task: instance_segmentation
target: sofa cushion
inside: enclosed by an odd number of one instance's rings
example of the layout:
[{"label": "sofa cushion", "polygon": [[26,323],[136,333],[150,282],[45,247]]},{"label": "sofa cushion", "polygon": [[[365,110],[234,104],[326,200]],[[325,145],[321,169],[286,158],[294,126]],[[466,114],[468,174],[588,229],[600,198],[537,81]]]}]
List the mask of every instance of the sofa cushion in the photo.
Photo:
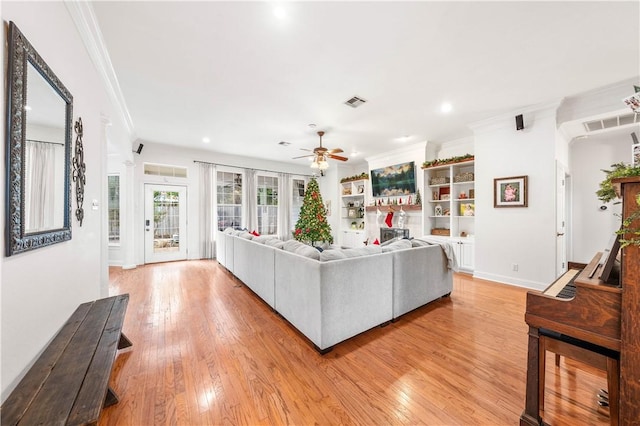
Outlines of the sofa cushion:
[{"label": "sofa cushion", "polygon": [[255,236],[253,237],[253,241],[264,244],[266,244],[267,241],[271,239],[277,239],[277,237],[272,235],[261,235],[259,236]]},{"label": "sofa cushion", "polygon": [[264,244],[268,246],[274,247],[279,249],[283,249],[285,242],[277,238],[270,238],[265,240]]},{"label": "sofa cushion", "polygon": [[246,231],[241,233],[238,236],[245,239],[252,240],[254,237],[254,235],[249,232]]},{"label": "sofa cushion", "polygon": [[313,247],[295,240],[289,240],[284,243],[283,250],[291,252],[303,256],[308,257],[312,259],[319,260],[320,256],[320,252]]},{"label": "sofa cushion", "polygon": [[347,257],[343,252],[343,250],[337,249],[331,249],[329,250],[324,250],[320,255],[320,261],[329,261],[342,259],[346,259]]},{"label": "sofa cushion", "polygon": [[378,245],[370,245],[363,247],[346,249],[342,250],[343,252],[348,258],[364,256],[374,254],[383,253],[382,248]]},{"label": "sofa cushion", "polygon": [[399,250],[405,249],[412,248],[412,243],[410,240],[406,239],[400,239],[402,240],[395,241],[389,244],[382,247],[382,252],[385,252],[383,253]]},{"label": "sofa cushion", "polygon": [[415,239],[415,238],[411,240],[411,244],[413,248],[418,247],[430,246],[433,245],[423,240]]},{"label": "sofa cushion", "polygon": [[365,256],[369,255],[374,254],[382,253],[382,248],[377,245],[372,245],[363,247],[346,249],[331,249],[323,251],[320,256],[320,261],[329,261],[350,258]]}]

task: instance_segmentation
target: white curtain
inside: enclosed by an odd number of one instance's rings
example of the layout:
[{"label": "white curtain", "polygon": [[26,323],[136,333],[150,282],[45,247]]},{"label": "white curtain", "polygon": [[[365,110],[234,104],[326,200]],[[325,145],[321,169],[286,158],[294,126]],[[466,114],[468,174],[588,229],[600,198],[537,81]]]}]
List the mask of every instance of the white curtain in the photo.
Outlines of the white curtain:
[{"label": "white curtain", "polygon": [[200,223],[200,258],[211,259],[215,257],[215,245],[216,219],[214,198],[215,192],[215,184],[216,168],[214,164],[200,163],[199,171],[200,183],[199,187],[200,211],[199,217]]},{"label": "white curtain", "polygon": [[25,201],[25,216],[24,220],[26,232],[35,232],[54,228],[55,212],[54,187],[56,179],[55,174],[55,145],[51,143],[35,142],[27,140],[25,146]]},{"label": "white curtain", "polygon": [[292,228],[291,219],[292,189],[292,176],[287,173],[279,173],[278,186],[278,233],[281,239],[288,240],[292,238],[291,232]]},{"label": "white curtain", "polygon": [[245,185],[246,191],[244,191],[245,197],[246,217],[245,226],[250,232],[257,229],[257,192],[256,171],[251,169],[245,169]]}]

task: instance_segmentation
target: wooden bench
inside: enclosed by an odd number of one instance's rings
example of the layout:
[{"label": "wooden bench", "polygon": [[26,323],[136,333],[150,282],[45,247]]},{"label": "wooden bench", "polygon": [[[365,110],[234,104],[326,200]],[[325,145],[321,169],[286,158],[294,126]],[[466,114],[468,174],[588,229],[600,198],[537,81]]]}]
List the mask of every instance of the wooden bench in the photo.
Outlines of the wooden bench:
[{"label": "wooden bench", "polygon": [[82,304],[78,307],[0,408],[1,425],[15,425],[20,424],[93,425],[97,424],[102,408],[117,403],[118,398],[108,384],[117,350],[130,347],[131,343],[121,331],[129,298],[129,294],[125,294]]}]

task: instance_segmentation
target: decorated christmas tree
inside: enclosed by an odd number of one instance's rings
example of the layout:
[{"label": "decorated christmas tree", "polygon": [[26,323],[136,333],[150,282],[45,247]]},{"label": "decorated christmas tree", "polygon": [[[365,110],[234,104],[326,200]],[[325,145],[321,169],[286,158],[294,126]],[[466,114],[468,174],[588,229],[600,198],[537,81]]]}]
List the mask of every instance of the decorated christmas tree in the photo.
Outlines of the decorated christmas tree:
[{"label": "decorated christmas tree", "polygon": [[312,178],[309,183],[306,190],[298,221],[295,226],[294,239],[303,242],[308,242],[313,244],[319,241],[333,243],[333,238],[331,234],[331,228],[326,219],[326,212],[316,179]]}]

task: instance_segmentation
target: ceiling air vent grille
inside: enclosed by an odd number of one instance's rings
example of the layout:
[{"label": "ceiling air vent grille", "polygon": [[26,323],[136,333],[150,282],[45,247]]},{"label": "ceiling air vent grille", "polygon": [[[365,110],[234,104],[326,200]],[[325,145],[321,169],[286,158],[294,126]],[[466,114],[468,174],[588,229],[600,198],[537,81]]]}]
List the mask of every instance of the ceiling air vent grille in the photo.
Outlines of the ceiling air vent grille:
[{"label": "ceiling air vent grille", "polygon": [[345,102],[344,101],[345,105],[349,106],[353,108],[356,108],[360,106],[366,102],[366,100],[356,96],[354,96]]},{"label": "ceiling air vent grille", "polygon": [[585,122],[583,124],[586,131],[589,132],[599,131],[613,128],[636,123],[640,123],[640,114],[633,113],[626,114]]}]

